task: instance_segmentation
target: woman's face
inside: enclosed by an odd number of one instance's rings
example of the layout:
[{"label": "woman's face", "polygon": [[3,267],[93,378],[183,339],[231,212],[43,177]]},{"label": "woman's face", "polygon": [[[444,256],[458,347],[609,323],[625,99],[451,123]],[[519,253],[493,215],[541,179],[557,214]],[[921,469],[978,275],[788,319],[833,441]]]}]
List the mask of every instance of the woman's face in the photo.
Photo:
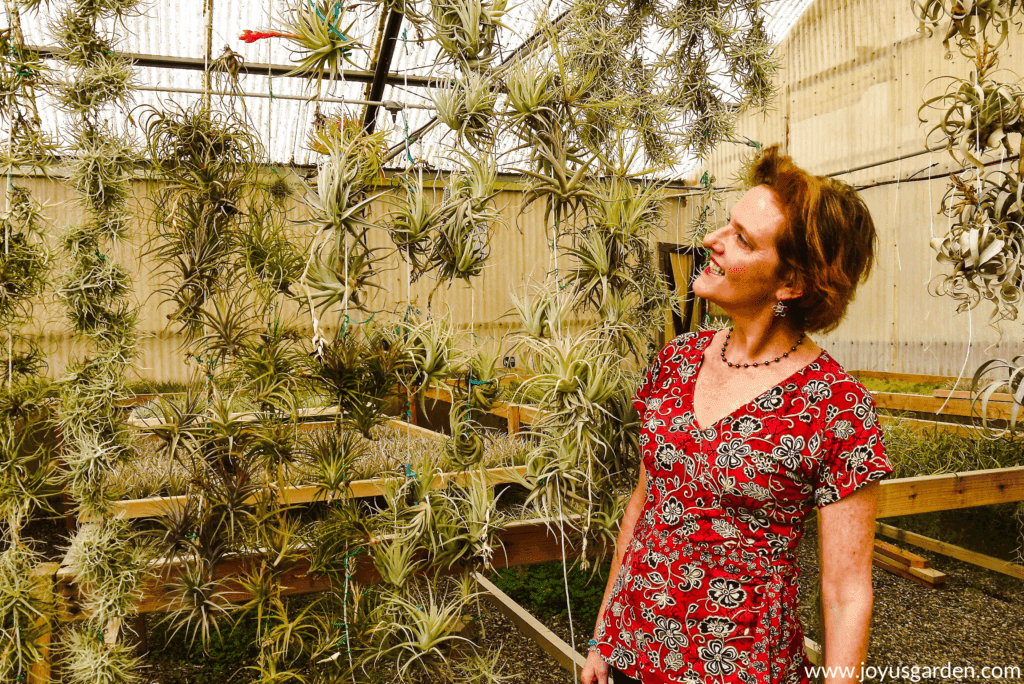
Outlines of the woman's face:
[{"label": "woman's face", "polygon": [[759,310],[773,305],[779,298],[786,299],[800,295],[776,277],[779,261],[775,246],[776,236],[784,221],[784,217],[771,189],[763,185],[758,185],[748,191],[732,208],[728,224],[708,234],[702,243],[710,250],[710,260],[693,284],[694,293],[720,306],[731,315],[744,312],[748,315],[756,315]]}]

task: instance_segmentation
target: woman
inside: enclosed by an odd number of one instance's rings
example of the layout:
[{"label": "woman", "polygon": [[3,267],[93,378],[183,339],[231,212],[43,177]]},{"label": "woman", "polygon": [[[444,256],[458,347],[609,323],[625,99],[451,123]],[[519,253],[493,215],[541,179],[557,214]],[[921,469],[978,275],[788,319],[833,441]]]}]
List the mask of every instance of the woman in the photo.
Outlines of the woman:
[{"label": "woman", "polygon": [[[733,320],[731,329],[683,334],[666,345],[652,364],[633,401],[642,415],[640,479],[625,511],[604,602],[581,681],[585,684],[605,684],[610,672],[616,683],[800,683],[810,681],[797,607],[799,570],[794,556],[807,515],[818,508],[826,666],[859,668],[866,658],[872,601],[871,566],[878,481],[891,472],[872,396],[806,333],[833,330],[843,317],[857,285],[871,270],[876,234],[868,209],[849,185],[806,174],[774,146],[767,149],[751,169],[751,188],[733,208],[728,224],[704,238],[711,261],[693,284],[694,293],[721,306]],[[826,684],[857,679],[827,677]]]}]

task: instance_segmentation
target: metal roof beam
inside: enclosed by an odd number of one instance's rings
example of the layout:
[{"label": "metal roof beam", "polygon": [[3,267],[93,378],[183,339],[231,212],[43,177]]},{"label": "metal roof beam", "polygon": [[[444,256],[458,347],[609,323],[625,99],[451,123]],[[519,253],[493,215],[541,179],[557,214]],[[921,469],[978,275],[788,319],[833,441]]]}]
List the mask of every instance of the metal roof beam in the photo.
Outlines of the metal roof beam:
[{"label": "metal roof beam", "polygon": [[[373,76],[366,100],[379,101],[383,95],[387,77],[390,70],[398,35],[404,15],[392,8],[388,14],[386,27],[384,29]],[[378,105],[368,104],[365,110],[363,127],[368,134],[372,134],[375,128]]]},{"label": "metal roof beam", "polygon": [[[127,58],[136,66],[201,71],[207,67],[204,58],[197,58],[131,53],[117,53]],[[294,73],[295,66],[261,63],[243,62],[240,73],[259,76],[306,78],[310,73]],[[441,85],[451,79],[415,75],[405,75],[394,73],[389,73],[384,76],[384,83],[390,85],[405,85],[417,87],[429,87]],[[376,72],[361,70],[343,70],[335,80],[360,83],[372,83]],[[62,51],[57,48],[29,46],[28,49],[35,51],[44,59],[58,59]],[[325,73],[325,78],[330,79],[330,75]]]}]

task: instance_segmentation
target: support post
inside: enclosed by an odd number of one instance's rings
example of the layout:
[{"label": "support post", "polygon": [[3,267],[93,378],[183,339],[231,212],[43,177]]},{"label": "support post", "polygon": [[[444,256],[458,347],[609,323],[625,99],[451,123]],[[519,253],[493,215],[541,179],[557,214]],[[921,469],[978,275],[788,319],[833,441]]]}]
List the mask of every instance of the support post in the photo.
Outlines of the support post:
[{"label": "support post", "polygon": [[[48,614],[39,618],[36,625],[43,627],[36,643],[41,655],[40,659],[31,665],[28,672],[28,684],[49,684],[51,680],[50,646],[52,638],[52,615]],[[59,563],[40,563],[33,571],[32,576],[40,580],[36,586],[35,598],[42,600],[44,603],[52,605],[54,600],[55,575],[59,567]]]}]

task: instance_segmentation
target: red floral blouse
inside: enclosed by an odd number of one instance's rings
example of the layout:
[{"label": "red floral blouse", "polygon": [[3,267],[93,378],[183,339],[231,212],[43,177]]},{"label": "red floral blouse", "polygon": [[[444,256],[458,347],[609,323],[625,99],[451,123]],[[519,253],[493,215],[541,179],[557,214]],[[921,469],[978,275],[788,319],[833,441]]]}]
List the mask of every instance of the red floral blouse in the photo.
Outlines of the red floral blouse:
[{"label": "red floral blouse", "polygon": [[797,610],[800,572],[794,555],[812,506],[823,507],[892,472],[871,394],[824,350],[813,362],[711,426],[701,429],[694,420],[693,387],[714,331],[684,334],[666,345],[650,367],[633,400],[643,419],[640,444],[647,475],[647,497],[596,634],[601,655],[610,664],[645,683],[731,683],[802,684],[809,681],[802,628]]}]

